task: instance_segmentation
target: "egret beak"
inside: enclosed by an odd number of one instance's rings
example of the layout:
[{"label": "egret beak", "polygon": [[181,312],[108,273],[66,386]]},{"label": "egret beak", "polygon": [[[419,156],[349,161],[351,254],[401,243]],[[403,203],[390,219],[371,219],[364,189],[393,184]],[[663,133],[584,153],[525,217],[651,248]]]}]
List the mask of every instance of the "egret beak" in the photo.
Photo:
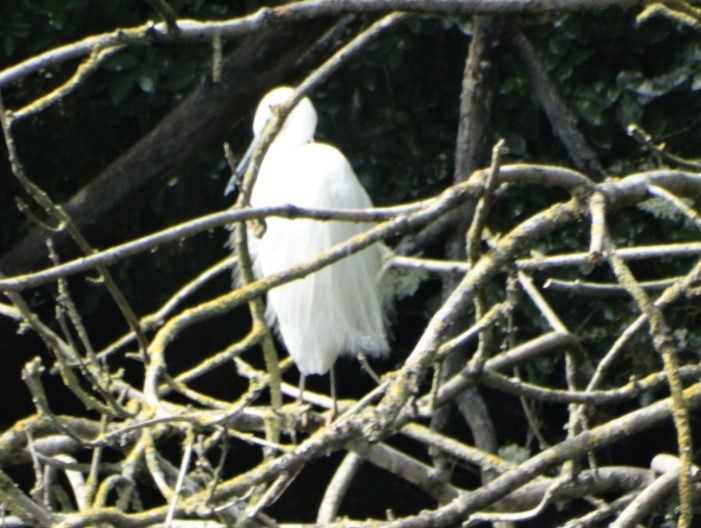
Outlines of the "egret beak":
[{"label": "egret beak", "polygon": [[223,195],[226,196],[233,192],[238,186],[242,180],[253,153],[258,143],[258,139],[254,138],[235,170],[227,184]]}]

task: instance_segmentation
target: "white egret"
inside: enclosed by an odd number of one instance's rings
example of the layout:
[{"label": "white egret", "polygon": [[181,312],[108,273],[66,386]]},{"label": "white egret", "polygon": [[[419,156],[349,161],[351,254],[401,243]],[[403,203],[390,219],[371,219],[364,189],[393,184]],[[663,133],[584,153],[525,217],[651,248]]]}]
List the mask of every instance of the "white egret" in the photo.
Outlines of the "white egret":
[{"label": "white egret", "polygon": [[[300,371],[300,398],[303,390],[305,375],[331,373],[331,387],[335,405],[335,384],[332,366],[340,353],[382,356],[389,351],[385,326],[382,295],[377,284],[383,263],[383,248],[377,244],[302,278],[268,291],[266,318],[271,326],[276,327],[284,344]],[[251,206],[258,207],[288,204],[309,208],[363,209],[372,207],[372,203],[344,155],[333,146],[313,141],[318,115],[306,96],[294,108],[271,144],[262,162],[251,196]],[[335,221],[322,221],[268,217],[264,233],[258,238],[249,231],[248,242],[256,277],[260,277],[284,271],[367,229],[372,224]],[[275,107],[287,101],[293,92],[291,87],[278,87],[266,94],[258,106],[253,123],[254,139],[248,153],[252,152]],[[247,162],[247,155],[236,172],[242,174]],[[230,181],[227,192],[234,186]]]}]

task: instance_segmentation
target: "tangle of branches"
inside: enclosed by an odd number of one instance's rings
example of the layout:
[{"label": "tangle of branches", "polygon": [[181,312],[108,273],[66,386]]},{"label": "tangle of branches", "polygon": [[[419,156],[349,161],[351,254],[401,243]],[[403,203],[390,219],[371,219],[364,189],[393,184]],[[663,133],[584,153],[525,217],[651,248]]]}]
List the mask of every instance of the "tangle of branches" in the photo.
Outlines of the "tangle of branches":
[{"label": "tangle of branches", "polygon": [[[164,2],[150,2],[167,22],[142,28],[123,28],[51,50],[0,73],[0,91],[54,62],[88,56],[70,80],[51,92],[14,110],[0,106],[3,133],[13,175],[48,218],[45,239],[55,230],[69,233],[85,256],[62,264],[48,243],[54,266],[15,276],[0,276],[0,314],[40,338],[47,354],[27,360],[22,374],[36,410],[0,433],[0,497],[6,526],[285,526],[296,519],[269,512],[294,480],[332,452],[344,455],[332,478],[314,483],[324,495],[316,510],[316,524],[337,527],[389,526],[398,528],[537,521],[558,506],[560,523],[568,528],[605,525],[628,528],[667,511],[687,528],[698,500],[697,470],[693,463],[692,417],[701,404],[700,364],[679,351],[669,310],[696,300],[701,291],[701,237],[687,242],[622,243],[613,233],[623,217],[634,223],[639,205],[653,198],[701,231],[701,218],[691,204],[701,192],[701,169],[693,162],[673,156],[636,126],[630,134],[661,163],[657,168],[607,178],[522,32],[500,14],[563,8],[587,10],[636,2],[317,1],[266,9],[244,18],[215,23],[177,20]],[[72,217],[27,174],[17,147],[16,124],[71,95],[101,61],[129,45],[227,38],[300,18],[381,11],[385,15],[338,49],[298,85],[295,100],[313,92],[379,35],[419,12],[438,16],[473,15],[472,42],[466,58],[453,185],[420,201],[365,211],[308,210],[292,207],[257,209],[237,205],[101,251],[91,248]],[[451,284],[410,350],[370,391],[339,402],[340,415],[329,423],[331,400],[323,394],[307,391],[299,404],[297,389],[281,378],[292,362],[276,353],[259,304],[269,289],[312,273],[368,246],[389,239],[399,241],[385,271],[395,284],[439,278]],[[153,314],[136,314],[109,269],[113,263],[176,241],[187,245],[196,234],[271,216],[375,222],[374,228],[289,270],[192,303],[193,296],[247,259],[243,254],[208,264]],[[476,143],[487,137],[489,76],[482,71],[496,39],[514,49],[573,167],[509,162],[503,140],[493,144],[491,160],[480,167]],[[467,395],[484,389],[521,401],[533,446],[521,446],[515,458],[432,422],[441,410],[453,407],[473,419],[481,413]],[[387,519],[346,517],[342,504],[363,463],[372,464],[424,492],[434,507],[396,516],[391,494],[386,497]],[[129,331],[104,348],[96,350],[67,278],[96,272],[129,325]],[[176,341],[205,322],[238,314],[248,305],[253,323],[243,339],[202,355],[195,366],[179,372],[171,366]],[[617,445],[632,445],[641,432],[667,429],[678,444],[677,453],[658,453],[645,467],[600,454]],[[628,298],[627,313],[616,314],[603,350],[590,345],[587,321],[572,321],[570,313],[595,314],[601,297]],[[560,191],[507,226],[497,214],[515,188],[537,197],[543,189]],[[220,369],[246,387],[233,402],[207,393],[197,381]],[[673,16],[691,26],[698,23],[698,8],[686,2],[660,2],[639,17]],[[56,321],[44,320],[31,306],[27,293],[44,284],[55,290]],[[55,377],[79,400],[83,413],[57,414],[47,376]],[[420,257],[423,247],[445,232],[457,234],[461,251],[441,259]],[[638,279],[635,263],[673,262],[679,273]],[[628,380],[621,376],[632,349],[646,357],[647,370]],[[538,414],[541,408],[557,408],[562,434],[544,433]],[[10,475],[17,466],[33,469],[33,488],[17,486]],[[252,185],[266,146],[264,141],[243,184],[243,197]],[[268,145],[294,100],[266,127]],[[527,375],[545,363],[558,370],[553,375]],[[138,376],[124,377],[124,364],[137,365]],[[477,473],[481,482],[469,488],[463,482]],[[247,453],[233,474],[229,463]],[[544,239],[558,251],[542,252]]]}]

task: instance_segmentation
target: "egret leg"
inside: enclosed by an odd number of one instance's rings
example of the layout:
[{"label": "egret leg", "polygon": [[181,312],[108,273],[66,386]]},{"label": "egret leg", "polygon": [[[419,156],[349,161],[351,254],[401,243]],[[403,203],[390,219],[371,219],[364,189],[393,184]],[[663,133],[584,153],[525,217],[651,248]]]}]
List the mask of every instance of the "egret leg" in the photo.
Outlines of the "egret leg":
[{"label": "egret leg", "polygon": [[[304,395],[306,380],[306,376],[300,372],[300,377],[299,381],[298,390],[297,404],[302,408],[301,415],[301,427],[306,430],[308,423],[308,417],[307,412],[303,406],[304,402]],[[296,444],[296,435],[294,441]]]},{"label": "egret leg", "polygon": [[328,421],[330,423],[338,416],[337,397],[336,391],[335,372],[334,366],[332,365],[329,372],[330,378],[330,392],[332,400],[332,410],[331,415]]},{"label": "egret leg", "polygon": [[364,352],[358,352],[358,358],[360,362],[362,367],[379,386],[381,382],[381,379],[368,362],[367,357]]},{"label": "egret leg", "polygon": [[300,377],[298,387],[298,392],[297,403],[301,405],[302,404],[304,400],[303,399],[305,389],[306,381],[306,376],[302,373],[300,371]]}]

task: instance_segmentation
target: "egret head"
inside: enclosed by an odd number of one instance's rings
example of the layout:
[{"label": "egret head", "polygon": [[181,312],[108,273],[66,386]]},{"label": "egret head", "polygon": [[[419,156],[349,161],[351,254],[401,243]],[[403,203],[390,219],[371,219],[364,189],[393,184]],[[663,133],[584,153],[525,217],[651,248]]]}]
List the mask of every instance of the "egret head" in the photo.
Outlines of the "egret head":
[{"label": "egret head", "polygon": [[[297,104],[288,116],[270,148],[269,152],[301,146],[313,140],[317,122],[317,114],[310,100],[305,96]],[[224,194],[229,195],[236,187],[243,176],[252,154],[260,140],[260,136],[273,113],[274,108],[286,102],[295,91],[290,87],[280,86],[272,90],[265,95],[258,106],[253,123],[254,138],[227,185]]]},{"label": "egret head", "polygon": [[[300,145],[310,142],[313,138],[317,123],[317,114],[310,100],[304,96],[288,116],[282,128],[278,134],[278,138],[282,136]],[[291,87],[280,86],[267,93],[260,102],[255,115],[253,125],[253,131],[256,138],[260,135],[271,116],[274,108],[286,102],[294,91]]]}]

